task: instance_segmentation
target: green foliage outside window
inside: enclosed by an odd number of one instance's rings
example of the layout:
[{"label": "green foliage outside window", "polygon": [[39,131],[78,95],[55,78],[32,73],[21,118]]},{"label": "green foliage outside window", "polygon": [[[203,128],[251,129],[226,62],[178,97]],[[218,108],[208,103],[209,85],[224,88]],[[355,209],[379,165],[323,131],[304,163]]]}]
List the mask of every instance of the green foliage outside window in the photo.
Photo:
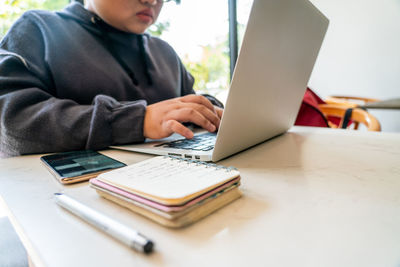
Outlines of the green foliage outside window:
[{"label": "green foliage outside window", "polygon": [[[227,89],[230,83],[229,64],[228,35],[227,33],[225,40],[212,44],[201,46],[202,51],[200,60],[196,61],[191,60],[189,55],[186,54],[181,60],[189,72],[194,76],[195,80],[194,88],[198,91],[215,95],[215,94],[222,89]],[[167,22],[161,22],[157,23],[148,29],[148,32],[154,36],[162,37],[163,32],[168,31],[171,23]]]},{"label": "green foliage outside window", "polygon": [[0,39],[5,35],[7,31],[11,26],[25,11],[33,9],[59,10],[66,6],[69,2],[68,0],[2,0],[0,3]]},{"label": "green foliage outside window", "polygon": [[226,89],[229,84],[229,58],[228,47],[226,42],[222,42],[215,45],[210,45],[202,46],[202,56],[200,61],[191,61],[188,56],[183,58],[183,62],[188,70],[195,78],[195,83],[194,88],[201,91],[206,93],[215,94],[221,89]]}]

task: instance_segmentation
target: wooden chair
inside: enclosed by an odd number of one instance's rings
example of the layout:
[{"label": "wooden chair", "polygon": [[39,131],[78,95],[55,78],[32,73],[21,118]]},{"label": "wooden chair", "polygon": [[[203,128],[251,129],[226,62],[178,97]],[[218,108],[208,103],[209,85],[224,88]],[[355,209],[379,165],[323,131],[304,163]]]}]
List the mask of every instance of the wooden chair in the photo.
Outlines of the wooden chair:
[{"label": "wooden chair", "polygon": [[[381,127],[379,122],[374,116],[363,109],[355,107],[351,107],[343,105],[335,104],[319,104],[319,108],[326,117],[331,128],[339,128],[350,129],[349,125],[354,125],[353,129],[357,130],[360,123],[366,126],[367,130],[372,131],[381,131]],[[339,125],[334,124],[330,120],[332,117],[341,119]]]},{"label": "wooden chair", "polygon": [[327,104],[340,105],[345,106],[350,108],[359,107],[369,103],[381,101],[378,99],[361,97],[351,96],[342,96],[336,95],[338,96],[331,96],[324,100]]}]

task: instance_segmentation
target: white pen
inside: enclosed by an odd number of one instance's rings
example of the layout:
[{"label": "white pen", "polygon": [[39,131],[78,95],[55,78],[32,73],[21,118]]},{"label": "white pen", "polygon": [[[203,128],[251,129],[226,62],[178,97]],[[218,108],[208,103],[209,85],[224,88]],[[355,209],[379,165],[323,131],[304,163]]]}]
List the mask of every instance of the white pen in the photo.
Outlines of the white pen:
[{"label": "white pen", "polygon": [[54,193],[55,199],[57,204],[71,212],[82,219],[124,243],[130,247],[138,251],[146,253],[150,253],[153,249],[154,243],[144,236],[138,232],[106,216],[82,204],[70,197],[62,193]]}]

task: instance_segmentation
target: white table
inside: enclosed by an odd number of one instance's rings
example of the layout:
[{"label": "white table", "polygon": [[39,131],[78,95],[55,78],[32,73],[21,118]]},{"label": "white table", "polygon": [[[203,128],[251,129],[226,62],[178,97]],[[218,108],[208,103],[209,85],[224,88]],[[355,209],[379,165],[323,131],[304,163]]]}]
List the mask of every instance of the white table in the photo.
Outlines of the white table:
[{"label": "white table", "polygon": [[[313,128],[294,127],[290,132],[220,162],[219,164],[237,167],[241,173],[243,197],[195,224],[184,229],[176,230],[165,228],[100,197],[89,187],[87,182],[69,186],[60,185],[39,162],[39,155],[26,156],[0,160],[0,193],[9,210],[11,219],[27,250],[36,266],[243,266],[400,266],[400,134],[363,132]],[[156,252],[148,256],[132,250],[57,206],[52,199],[53,192],[63,191],[84,203],[138,230],[156,242]],[[129,164],[146,159],[148,155],[112,150],[102,152]]]}]

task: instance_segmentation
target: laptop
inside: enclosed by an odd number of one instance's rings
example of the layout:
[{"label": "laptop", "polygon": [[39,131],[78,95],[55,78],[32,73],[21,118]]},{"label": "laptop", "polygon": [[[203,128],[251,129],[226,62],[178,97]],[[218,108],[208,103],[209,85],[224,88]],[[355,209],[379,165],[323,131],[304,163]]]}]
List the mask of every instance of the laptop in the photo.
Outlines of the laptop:
[{"label": "laptop", "polygon": [[[125,150],[160,155],[168,155],[203,161],[211,161],[215,162],[286,132],[294,123],[304,94],[329,23],[328,19],[308,0],[254,0],[249,19],[232,79],[218,133],[198,133],[193,139],[187,140],[176,134],[162,140],[148,140],[144,143],[118,146],[111,147]],[[198,144],[200,140],[206,141],[205,145]],[[173,141],[176,137],[181,140]]]}]

